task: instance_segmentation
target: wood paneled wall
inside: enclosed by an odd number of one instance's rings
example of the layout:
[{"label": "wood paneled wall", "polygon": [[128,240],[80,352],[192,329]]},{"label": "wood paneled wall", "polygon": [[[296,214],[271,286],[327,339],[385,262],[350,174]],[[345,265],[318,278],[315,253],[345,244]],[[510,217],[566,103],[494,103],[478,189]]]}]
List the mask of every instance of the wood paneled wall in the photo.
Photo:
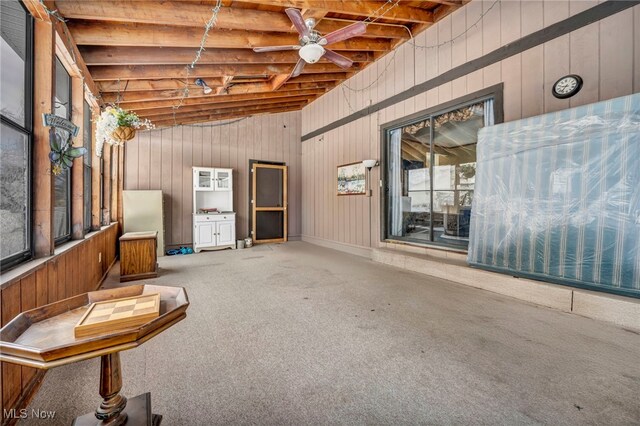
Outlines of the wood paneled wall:
[{"label": "wood paneled wall", "polygon": [[[368,228],[369,199],[364,196],[336,197],[336,165],[380,157],[380,125],[444,103],[502,82],[504,86],[504,117],[509,121],[630,94],[640,91],[640,5],[624,11],[452,81],[311,139],[302,143],[302,229],[303,239],[361,250],[371,244],[375,247],[380,245],[380,203],[378,186],[381,170],[375,167],[372,172],[373,194],[371,201],[371,232]],[[446,72],[518,39],[597,5],[599,1],[502,1],[494,5],[494,0],[474,0],[417,36],[413,41],[416,46],[442,46],[419,48],[407,43],[379,60],[343,84],[304,108],[302,112],[302,135],[306,134]],[[584,86],[577,95],[567,100],[555,99],[550,88],[559,77],[570,73],[580,74],[584,80]],[[456,37],[455,43],[445,43]]]},{"label": "wood paneled wall", "polygon": [[236,213],[236,238],[249,237],[248,223],[249,211],[248,195],[249,179],[249,160],[283,162],[289,166],[289,235],[293,238],[300,236],[301,230],[300,206],[301,158],[301,120],[300,111],[256,116],[222,125],[215,123],[192,126],[180,126],[143,132],[125,144],[124,189],[129,190],[163,190],[164,201],[165,246],[192,245],[192,166],[232,168],[234,184],[234,209]]},{"label": "wood paneled wall", "polygon": [[[21,312],[89,291],[95,291],[115,260],[118,229],[117,224],[113,224],[93,234],[59,254],[55,255],[33,268],[9,281],[3,283],[0,293],[0,316],[2,327]],[[0,386],[2,390],[0,410],[25,406],[23,400],[32,396],[33,390],[44,375],[44,371],[1,362]],[[3,425],[11,423],[10,419],[6,419],[3,414]]]}]

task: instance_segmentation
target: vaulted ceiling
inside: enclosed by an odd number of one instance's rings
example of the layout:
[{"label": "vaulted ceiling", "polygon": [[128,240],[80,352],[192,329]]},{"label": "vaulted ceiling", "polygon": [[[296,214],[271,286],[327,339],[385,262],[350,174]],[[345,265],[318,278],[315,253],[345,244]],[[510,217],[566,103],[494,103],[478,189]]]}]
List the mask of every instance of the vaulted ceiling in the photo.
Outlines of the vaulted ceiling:
[{"label": "vaulted ceiling", "polygon": [[[413,1],[227,0],[223,1],[215,25],[208,34],[201,57],[194,68],[190,68],[202,41],[206,22],[210,19],[217,1],[118,1],[56,0],[54,6],[63,17],[105,103],[115,103],[153,121],[158,126],[202,122],[256,114],[289,111],[301,108],[365,67],[409,38],[408,28],[415,35],[464,4],[466,0]],[[315,29],[324,35],[358,21],[370,22],[364,35],[330,45],[331,49],[353,61],[353,67],[344,69],[324,59],[315,64],[307,64],[300,76],[289,77],[299,57],[297,51],[255,53],[253,47],[281,45],[297,45],[299,36],[285,12],[287,6],[300,9],[304,18],[314,18],[317,22]],[[197,78],[203,79],[213,90],[209,95],[194,83]],[[188,84],[188,96],[184,99],[185,85]]]}]

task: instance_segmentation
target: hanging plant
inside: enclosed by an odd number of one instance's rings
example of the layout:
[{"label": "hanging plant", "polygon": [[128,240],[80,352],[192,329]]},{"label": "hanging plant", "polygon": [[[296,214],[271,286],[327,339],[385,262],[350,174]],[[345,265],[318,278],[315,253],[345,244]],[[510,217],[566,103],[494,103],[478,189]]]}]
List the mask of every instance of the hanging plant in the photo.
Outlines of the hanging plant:
[{"label": "hanging plant", "polygon": [[72,167],[73,159],[85,155],[87,151],[85,147],[73,147],[71,143],[71,139],[64,139],[56,132],[54,138],[51,139],[50,146],[51,150],[49,154],[50,161],[52,162],[52,173],[55,175],[59,175],[66,169]]},{"label": "hanging plant", "polygon": [[103,144],[106,143],[112,145],[123,145],[125,141],[131,140],[135,135],[137,129],[152,129],[156,127],[147,119],[141,120],[135,112],[128,111],[116,106],[108,106],[101,114],[96,121],[96,152],[98,156],[102,155]]}]

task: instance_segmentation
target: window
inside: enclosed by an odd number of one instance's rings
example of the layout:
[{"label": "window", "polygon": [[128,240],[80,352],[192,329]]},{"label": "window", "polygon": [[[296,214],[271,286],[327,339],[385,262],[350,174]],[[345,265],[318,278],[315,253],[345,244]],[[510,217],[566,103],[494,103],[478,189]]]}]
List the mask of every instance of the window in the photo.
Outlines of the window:
[{"label": "window", "polygon": [[[60,174],[54,177],[54,235],[56,244],[66,241],[70,239],[71,217],[70,213],[71,209],[71,177],[70,170],[66,169]],[[56,68],[55,73],[56,77],[55,88],[55,106],[54,111],[56,115],[67,119],[71,119],[71,78],[60,60],[56,58]],[[69,132],[59,129],[55,129],[56,135],[63,139],[69,139],[71,136]]]},{"label": "window", "polygon": [[390,127],[386,133],[386,238],[432,244],[466,250],[468,245],[471,208],[474,190],[476,163],[476,147],[478,130],[484,126],[494,124],[494,102],[493,98],[476,101],[432,114],[426,114],[417,120],[406,123],[399,127]]},{"label": "window", "polygon": [[31,149],[32,133],[31,102],[32,84],[32,19],[19,1],[0,1],[0,29],[1,35],[0,58],[1,77],[0,86],[0,118],[1,122],[0,135],[0,269],[4,270],[31,257],[31,234],[30,229],[31,211]]},{"label": "window", "polygon": [[83,145],[87,150],[84,156],[83,166],[84,172],[84,189],[83,193],[84,199],[84,226],[85,232],[89,231],[91,227],[92,209],[92,144],[91,117],[91,107],[85,100],[83,115],[84,120],[83,127]]}]

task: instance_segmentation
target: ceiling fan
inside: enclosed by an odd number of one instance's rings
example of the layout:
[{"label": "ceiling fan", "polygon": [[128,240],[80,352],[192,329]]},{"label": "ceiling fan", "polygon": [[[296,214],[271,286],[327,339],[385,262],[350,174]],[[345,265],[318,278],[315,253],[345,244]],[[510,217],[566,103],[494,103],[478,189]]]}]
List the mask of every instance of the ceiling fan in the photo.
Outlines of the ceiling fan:
[{"label": "ceiling fan", "polygon": [[322,56],[342,68],[348,68],[353,65],[353,61],[346,57],[324,47],[362,34],[366,32],[366,24],[362,22],[357,22],[323,36],[318,32],[314,30],[316,23],[315,19],[311,18],[305,20],[299,10],[294,8],[287,8],[285,11],[289,18],[300,35],[300,45],[258,47],[252,48],[256,52],[268,52],[279,51],[298,50],[300,58],[296,64],[291,74],[291,77],[297,77],[302,71],[306,63],[316,63]]}]

